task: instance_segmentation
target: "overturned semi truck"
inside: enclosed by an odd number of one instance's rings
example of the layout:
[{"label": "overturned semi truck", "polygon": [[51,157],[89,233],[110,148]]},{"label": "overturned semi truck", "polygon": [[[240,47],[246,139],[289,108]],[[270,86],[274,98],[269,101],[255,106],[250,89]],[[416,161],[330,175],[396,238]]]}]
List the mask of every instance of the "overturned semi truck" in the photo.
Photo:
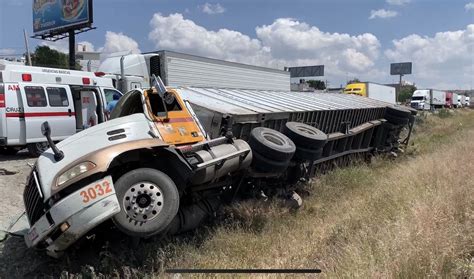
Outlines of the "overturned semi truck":
[{"label": "overturned semi truck", "polygon": [[377,153],[397,152],[410,137],[399,138],[403,130],[411,131],[414,121],[413,111],[363,97],[343,94],[301,93],[275,91],[201,88],[193,87],[166,88],[159,82],[150,89],[134,89],[125,94],[120,100],[112,114],[113,119],[78,133],[55,145],[50,138],[50,127],[43,123],[43,133],[52,146],[38,158],[29,176],[24,192],[24,202],[30,226],[25,238],[28,247],[45,247],[49,255],[57,257],[82,236],[89,234],[99,225],[105,223],[132,237],[147,237],[184,232],[197,227],[223,204],[263,193],[268,196],[291,194],[300,181],[316,175],[335,162],[347,162],[354,156],[370,156]]}]

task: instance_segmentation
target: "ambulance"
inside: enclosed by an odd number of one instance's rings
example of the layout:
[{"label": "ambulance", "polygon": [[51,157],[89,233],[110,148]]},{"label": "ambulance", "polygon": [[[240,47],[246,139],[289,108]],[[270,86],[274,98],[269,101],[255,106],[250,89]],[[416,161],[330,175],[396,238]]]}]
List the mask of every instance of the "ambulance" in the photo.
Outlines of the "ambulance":
[{"label": "ambulance", "polygon": [[112,79],[98,76],[94,73],[64,69],[36,67],[14,64],[7,61],[0,61],[0,154],[11,155],[26,147],[32,156],[39,156],[48,146],[41,132],[41,124],[47,120],[52,128],[52,141],[60,141],[80,131],[97,124],[106,121],[108,112],[106,111],[107,103],[113,100],[115,94],[122,95],[122,93],[114,88]]}]

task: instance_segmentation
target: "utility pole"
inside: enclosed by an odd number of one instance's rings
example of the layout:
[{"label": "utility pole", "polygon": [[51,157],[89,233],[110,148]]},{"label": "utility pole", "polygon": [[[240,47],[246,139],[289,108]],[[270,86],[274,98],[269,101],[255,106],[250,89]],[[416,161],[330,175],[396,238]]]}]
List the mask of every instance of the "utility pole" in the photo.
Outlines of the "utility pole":
[{"label": "utility pole", "polygon": [[71,30],[67,33],[69,33],[69,68],[74,71],[76,62],[75,57],[75,31],[73,30]]},{"label": "utility pole", "polygon": [[27,56],[27,61],[29,66],[32,66],[31,56],[29,50],[29,46],[27,36],[26,30],[24,29],[23,28],[24,34],[25,45]]}]

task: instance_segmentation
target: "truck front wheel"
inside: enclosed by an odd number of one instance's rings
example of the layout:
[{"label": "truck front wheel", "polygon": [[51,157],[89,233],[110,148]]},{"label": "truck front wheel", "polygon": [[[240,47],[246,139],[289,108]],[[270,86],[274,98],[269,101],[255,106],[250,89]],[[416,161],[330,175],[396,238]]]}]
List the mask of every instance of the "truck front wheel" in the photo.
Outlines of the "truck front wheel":
[{"label": "truck front wheel", "polygon": [[179,204],[179,194],[176,186],[172,179],[167,175],[159,170],[148,168],[140,168],[128,172],[119,178],[115,184],[116,193],[121,209],[121,211],[112,218],[116,226],[127,235],[138,237],[147,237],[162,232],[171,222],[178,212]]}]

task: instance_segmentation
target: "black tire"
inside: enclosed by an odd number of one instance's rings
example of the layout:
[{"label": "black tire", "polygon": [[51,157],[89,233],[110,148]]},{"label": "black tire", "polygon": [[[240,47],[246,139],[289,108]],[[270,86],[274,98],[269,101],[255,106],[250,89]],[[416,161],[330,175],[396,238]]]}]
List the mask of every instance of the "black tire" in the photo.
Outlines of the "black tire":
[{"label": "black tire", "polygon": [[400,117],[389,114],[387,114],[386,116],[385,114],[385,119],[389,122],[393,124],[400,125],[404,125],[408,124],[409,119],[404,117]]},{"label": "black tire", "polygon": [[11,147],[0,147],[0,154],[4,155],[13,156],[11,155],[16,155],[20,149],[19,148]]},{"label": "black tire", "polygon": [[322,156],[323,150],[322,148],[317,150],[304,148],[300,147],[297,147],[294,157],[295,159],[311,161],[314,161],[321,158]]},{"label": "black tire", "polygon": [[278,173],[282,172],[286,170],[289,164],[289,161],[275,161],[267,158],[256,152],[253,152],[252,155],[253,156],[252,161],[252,167],[255,171],[265,173]]},{"label": "black tire", "polygon": [[253,152],[258,153],[271,160],[276,161],[285,162],[290,160],[294,153],[296,149],[295,145],[288,137],[281,133],[275,130],[263,127],[257,127],[252,130],[250,135],[249,144],[251,147]]},{"label": "black tire", "polygon": [[390,115],[402,118],[408,118],[412,113],[407,109],[403,107],[397,106],[390,106],[386,107],[386,115]]},{"label": "black tire", "polygon": [[295,144],[297,146],[303,146],[310,149],[319,149],[327,143],[328,137],[325,133],[316,128],[306,124],[297,122],[287,122],[285,125],[284,134],[288,136]]},{"label": "black tire", "polygon": [[[140,237],[146,237],[154,235],[164,231],[176,215],[179,208],[179,195],[177,187],[171,178],[164,173],[155,169],[147,168],[140,168],[128,172],[119,178],[115,184],[116,194],[120,205],[121,211],[112,218],[117,228],[129,236]],[[144,212],[139,212],[140,208]]]},{"label": "black tire", "polygon": [[28,149],[30,155],[34,157],[38,157],[45,151],[49,148],[49,146],[47,142],[40,142],[36,143],[32,143],[27,145],[27,149]]}]

